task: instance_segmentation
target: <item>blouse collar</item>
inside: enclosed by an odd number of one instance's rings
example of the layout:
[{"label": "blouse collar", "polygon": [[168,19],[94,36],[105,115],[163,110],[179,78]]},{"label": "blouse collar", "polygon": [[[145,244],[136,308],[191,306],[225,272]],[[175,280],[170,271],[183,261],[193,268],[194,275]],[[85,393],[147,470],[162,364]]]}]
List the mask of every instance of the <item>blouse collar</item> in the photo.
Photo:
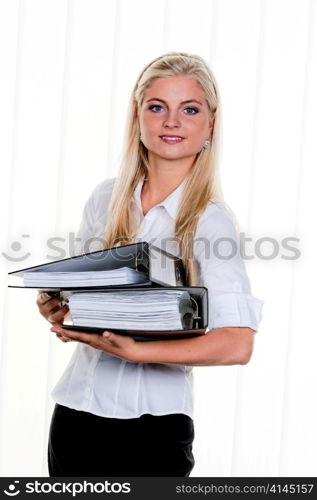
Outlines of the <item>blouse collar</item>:
[{"label": "blouse collar", "polygon": [[[176,219],[179,204],[186,181],[186,178],[182,183],[160,203],[155,206],[156,207],[160,206],[164,207],[170,216],[174,219]],[[137,185],[134,191],[134,199],[137,205],[143,214],[141,199],[141,192],[144,180],[145,179],[141,179]]]}]

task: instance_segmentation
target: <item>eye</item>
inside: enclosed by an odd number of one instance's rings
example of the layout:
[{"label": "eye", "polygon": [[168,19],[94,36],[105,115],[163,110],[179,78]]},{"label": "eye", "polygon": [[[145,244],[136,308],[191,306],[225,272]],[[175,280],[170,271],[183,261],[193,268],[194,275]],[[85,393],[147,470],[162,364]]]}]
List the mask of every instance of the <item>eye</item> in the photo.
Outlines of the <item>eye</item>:
[{"label": "eye", "polygon": [[156,113],[161,111],[164,108],[160,105],[152,105],[148,107],[150,108],[149,109],[154,112],[156,112]]},{"label": "eye", "polygon": [[193,107],[186,107],[184,110],[185,114],[196,114],[200,111],[197,108]]}]

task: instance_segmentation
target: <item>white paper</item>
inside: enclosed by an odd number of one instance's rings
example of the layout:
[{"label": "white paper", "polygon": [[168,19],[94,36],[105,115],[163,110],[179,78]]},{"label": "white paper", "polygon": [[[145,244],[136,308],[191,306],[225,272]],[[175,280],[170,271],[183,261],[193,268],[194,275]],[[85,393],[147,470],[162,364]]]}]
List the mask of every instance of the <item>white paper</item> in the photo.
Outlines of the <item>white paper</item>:
[{"label": "white paper", "polygon": [[180,300],[190,300],[190,296],[188,292],[179,290],[153,290],[149,289],[148,291],[124,291],[119,293],[105,292],[75,293],[69,297],[69,306],[70,312],[74,325],[92,327],[125,329],[138,330],[178,330],[183,328],[180,310]]}]

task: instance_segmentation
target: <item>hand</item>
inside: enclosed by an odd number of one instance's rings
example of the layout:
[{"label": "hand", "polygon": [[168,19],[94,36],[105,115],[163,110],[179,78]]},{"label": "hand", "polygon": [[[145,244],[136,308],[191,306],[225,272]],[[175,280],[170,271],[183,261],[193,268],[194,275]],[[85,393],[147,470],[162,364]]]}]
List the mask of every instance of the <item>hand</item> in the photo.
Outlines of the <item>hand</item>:
[{"label": "hand", "polygon": [[104,331],[102,335],[92,334],[73,330],[69,330],[58,325],[54,325],[51,329],[51,331],[56,333],[65,342],[73,340],[87,344],[94,348],[102,350],[127,361],[134,361],[136,358],[136,352],[139,343],[135,341],[132,337],[120,335],[109,331]]},{"label": "hand", "polygon": [[[36,303],[38,307],[40,314],[47,320],[52,324],[62,324],[65,316],[69,310],[67,305],[62,306],[61,302],[60,297],[52,297],[44,291],[39,291]],[[62,340],[66,342],[69,340],[58,334],[57,336]]]}]

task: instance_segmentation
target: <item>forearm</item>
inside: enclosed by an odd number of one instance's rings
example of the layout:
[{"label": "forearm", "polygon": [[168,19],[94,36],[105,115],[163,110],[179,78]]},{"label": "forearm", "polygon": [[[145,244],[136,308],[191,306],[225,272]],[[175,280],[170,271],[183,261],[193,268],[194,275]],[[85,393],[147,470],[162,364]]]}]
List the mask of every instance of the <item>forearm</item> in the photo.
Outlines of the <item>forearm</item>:
[{"label": "forearm", "polygon": [[217,328],[204,335],[194,338],[145,342],[139,342],[128,336],[124,336],[108,331],[104,331],[102,336],[63,328],[59,325],[53,325],[51,331],[68,339],[79,341],[118,357],[127,361],[145,363],[158,363],[177,364],[199,366],[245,364],[249,361],[252,353],[253,343],[253,330],[246,327],[235,327]]},{"label": "forearm", "polygon": [[170,363],[197,366],[222,365],[247,364],[251,356],[253,345],[253,330],[246,328],[233,327],[235,328],[220,328],[214,329],[202,336],[185,339],[170,340],[147,342],[137,342],[131,355],[130,361],[138,362],[159,363]]}]

